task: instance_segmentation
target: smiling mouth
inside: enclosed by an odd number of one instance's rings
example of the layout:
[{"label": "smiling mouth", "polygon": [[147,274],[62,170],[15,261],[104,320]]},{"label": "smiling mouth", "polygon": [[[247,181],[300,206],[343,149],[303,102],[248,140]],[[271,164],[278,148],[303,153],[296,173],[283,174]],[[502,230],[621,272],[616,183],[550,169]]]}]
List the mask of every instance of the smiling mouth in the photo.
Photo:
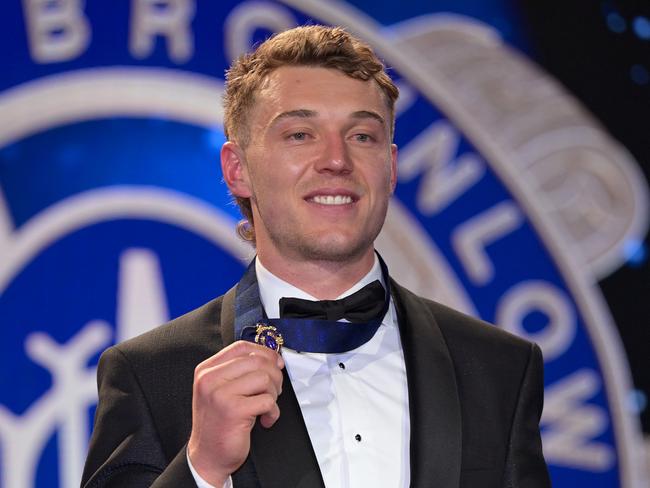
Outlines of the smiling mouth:
[{"label": "smiling mouth", "polygon": [[344,205],[351,204],[353,201],[352,197],[348,195],[316,195],[308,200],[318,204],[327,205]]}]

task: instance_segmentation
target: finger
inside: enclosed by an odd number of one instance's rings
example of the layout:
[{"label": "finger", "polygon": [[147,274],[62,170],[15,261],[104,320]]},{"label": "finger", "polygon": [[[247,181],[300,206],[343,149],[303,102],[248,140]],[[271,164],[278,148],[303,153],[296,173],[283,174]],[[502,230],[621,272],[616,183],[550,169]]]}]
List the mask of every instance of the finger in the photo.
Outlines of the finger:
[{"label": "finger", "polygon": [[264,413],[259,416],[261,425],[266,428],[272,427],[280,417],[280,410],[276,401],[272,408],[269,412]]},{"label": "finger", "polygon": [[247,374],[257,371],[263,371],[269,374],[274,382],[278,391],[281,391],[282,379],[282,373],[275,363],[271,363],[264,357],[252,353],[247,356],[238,357],[224,363],[213,366],[209,368],[195,372],[195,383],[200,386],[200,392],[207,393],[219,388],[227,382],[234,381]]},{"label": "finger", "polygon": [[284,364],[277,352],[263,346],[246,341],[240,341],[235,342],[224,348],[198,365],[197,369],[201,369],[213,366],[214,364],[218,364],[240,356],[245,356],[251,353],[258,354],[266,358],[270,361]]},{"label": "finger", "polygon": [[254,396],[267,393],[271,395],[275,400],[281,392],[281,378],[279,386],[275,380],[267,371],[261,370],[253,371],[225,384],[220,388],[212,392],[212,396],[236,396],[241,397]]},{"label": "finger", "polygon": [[282,376],[281,370],[277,367],[276,362],[271,362],[266,358],[254,353],[248,354],[250,355],[237,357],[226,362],[215,365],[204,370],[203,374],[217,375],[227,380],[232,380],[250,372],[259,370],[263,370],[271,372],[275,375]]},{"label": "finger", "polygon": [[247,341],[240,340],[228,346],[228,348],[224,349],[224,355],[229,358],[240,355],[249,354],[253,354],[260,355],[272,362],[277,362],[279,355],[276,351],[261,345]]},{"label": "finger", "polygon": [[[279,381],[279,386],[281,386],[282,380],[282,371],[281,371],[284,367],[284,361],[281,355],[277,354],[272,359],[273,363],[270,368],[274,375]],[[259,357],[256,351],[249,353],[249,358],[255,359]]]},{"label": "finger", "polygon": [[273,425],[280,415],[280,411],[275,398],[271,395],[266,393],[243,398],[238,405],[239,410],[243,415],[251,417],[264,417],[264,423],[267,428]]}]

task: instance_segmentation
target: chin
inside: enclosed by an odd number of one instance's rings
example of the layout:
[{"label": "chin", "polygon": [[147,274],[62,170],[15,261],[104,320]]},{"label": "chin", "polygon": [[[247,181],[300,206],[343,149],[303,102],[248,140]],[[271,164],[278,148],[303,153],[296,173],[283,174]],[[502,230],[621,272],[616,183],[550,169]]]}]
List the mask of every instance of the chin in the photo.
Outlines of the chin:
[{"label": "chin", "polygon": [[374,239],[360,238],[351,239],[347,236],[335,235],[328,235],[319,239],[311,239],[301,243],[299,252],[304,257],[311,260],[320,261],[343,262],[360,259],[367,253],[368,249],[373,247]]}]

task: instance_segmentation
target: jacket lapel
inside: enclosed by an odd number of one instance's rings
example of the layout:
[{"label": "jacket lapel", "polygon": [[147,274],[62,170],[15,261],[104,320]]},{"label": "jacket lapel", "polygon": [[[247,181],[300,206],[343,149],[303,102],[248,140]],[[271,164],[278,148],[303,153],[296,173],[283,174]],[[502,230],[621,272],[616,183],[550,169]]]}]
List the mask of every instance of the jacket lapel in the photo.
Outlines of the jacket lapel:
[{"label": "jacket lapel", "polygon": [[422,299],[391,281],[397,312],[408,380],[410,422],[411,426],[410,456],[411,460],[411,488],[421,488],[435,486],[439,488],[455,488],[459,486],[461,458],[461,414],[454,368],[449,352],[441,332],[430,309]]},{"label": "jacket lapel", "polygon": [[[269,429],[265,429],[257,421],[251,433],[251,449],[248,462],[252,461],[261,488],[276,488],[293,487],[300,488],[325,487],[296,396],[285,368],[283,372],[283,390],[277,401],[281,413],[279,420]],[[234,307],[236,292],[236,285],[224,295],[221,313],[221,331],[225,347],[234,341]]]},{"label": "jacket lapel", "polygon": [[322,477],[296,397],[285,368],[283,372],[283,391],[278,400],[278,404],[281,414],[279,419],[270,429],[266,429],[256,422],[251,435],[251,455],[260,480],[260,485],[264,488],[276,488],[296,487],[309,488],[324,487]]},{"label": "jacket lapel", "polygon": [[234,342],[234,307],[237,285],[235,285],[223,296],[222,304],[220,322],[223,345],[225,347]]}]

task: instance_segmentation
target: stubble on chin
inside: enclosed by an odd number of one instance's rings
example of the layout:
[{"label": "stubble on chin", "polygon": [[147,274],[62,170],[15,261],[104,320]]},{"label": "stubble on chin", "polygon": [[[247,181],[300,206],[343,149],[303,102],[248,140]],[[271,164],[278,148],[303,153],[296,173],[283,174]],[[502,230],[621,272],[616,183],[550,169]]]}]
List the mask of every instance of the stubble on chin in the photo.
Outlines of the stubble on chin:
[{"label": "stubble on chin", "polygon": [[328,240],[327,236],[317,241],[301,242],[298,248],[299,254],[306,260],[319,262],[348,263],[354,262],[362,258],[373,245],[374,238],[365,237],[352,243],[342,242],[342,239],[338,239],[334,236]]}]

